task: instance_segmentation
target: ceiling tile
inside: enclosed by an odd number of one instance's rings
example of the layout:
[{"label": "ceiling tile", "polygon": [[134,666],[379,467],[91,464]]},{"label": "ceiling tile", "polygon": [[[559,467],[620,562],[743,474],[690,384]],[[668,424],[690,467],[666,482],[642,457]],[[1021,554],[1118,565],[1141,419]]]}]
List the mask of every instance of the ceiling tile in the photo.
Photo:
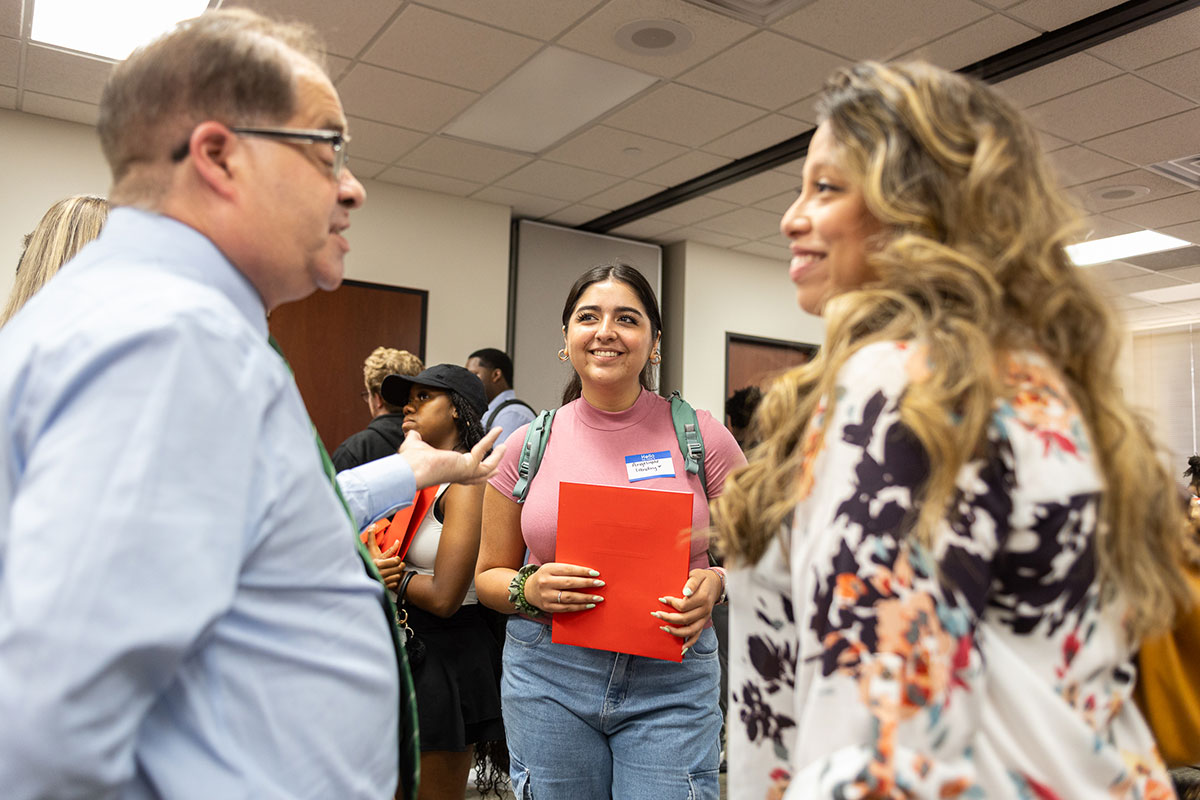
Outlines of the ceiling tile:
[{"label": "ceiling tile", "polygon": [[778,233],[780,220],[777,215],[754,208],[741,208],[701,222],[696,226],[731,235],[744,236],[750,239],[761,239]]},{"label": "ceiling tile", "polygon": [[[1195,243],[1200,244],[1200,222],[1192,222],[1183,224],[1169,226],[1158,228],[1159,232]],[[1200,280],[1199,276],[1192,280]]]},{"label": "ceiling tile", "polygon": [[818,0],[773,24],[773,29],[854,60],[869,58],[883,60],[908,52],[987,15],[989,10],[969,0],[894,0],[884,3],[873,0]]},{"label": "ceiling tile", "polygon": [[16,109],[16,89],[12,87],[0,86],[0,108],[11,109]]},{"label": "ceiling tile", "polygon": [[[559,39],[558,44],[619,63],[641,71],[665,77],[674,76],[716,54],[740,39],[754,32],[754,27],[727,17],[678,0],[611,0],[601,8]],[[678,53],[663,55],[644,55],[632,53],[618,45],[614,37],[617,31],[630,22],[663,19],[684,25],[692,32],[694,39],[690,46]]]},{"label": "ceiling tile", "polygon": [[349,59],[338,56],[328,55],[327,60],[328,74],[332,80],[336,82],[348,69],[353,62]]},{"label": "ceiling tile", "polygon": [[477,144],[458,141],[440,137],[431,137],[399,160],[397,165],[485,184],[492,182],[529,162],[529,157]]},{"label": "ceiling tile", "polygon": [[991,55],[999,53],[1039,35],[1039,31],[999,14],[993,14],[906,54],[905,58],[918,58],[951,70],[958,69]]},{"label": "ceiling tile", "polygon": [[383,69],[372,65],[358,64],[339,83],[338,88],[348,114],[423,131],[436,131],[479,97],[476,93]]},{"label": "ceiling tile", "polygon": [[[567,165],[536,161],[499,180],[496,186],[571,202],[578,202],[620,182],[620,178]],[[566,206],[563,202],[559,207]]]},{"label": "ceiling tile", "polygon": [[17,38],[21,37],[22,11],[24,0],[0,0],[0,36]]},{"label": "ceiling tile", "polygon": [[569,204],[562,201],[518,191],[501,188],[494,186],[489,186],[475,193],[471,198],[496,204],[509,206],[515,216],[534,219],[541,219],[566,207]]},{"label": "ceiling tile", "polygon": [[[837,67],[847,63],[843,59],[805,44],[770,31],[761,31],[675,79],[680,83],[771,110],[794,103],[819,90],[827,76]],[[766,76],[781,76],[775,80]]]},{"label": "ceiling tile", "polygon": [[378,175],[376,179],[382,181],[410,187],[429,190],[451,195],[465,197],[481,188],[480,183],[461,180],[456,178],[428,173],[400,167],[390,167]]},{"label": "ceiling tile", "polygon": [[651,240],[656,239],[673,230],[675,226],[655,220],[646,218],[635,221],[614,229],[608,232],[613,235],[645,240]]},{"label": "ceiling tile", "polygon": [[1192,191],[1184,194],[1113,210],[1108,215],[1120,220],[1147,228],[1157,229],[1161,226],[1167,226],[1200,221],[1200,192]]},{"label": "ceiling tile", "polygon": [[379,174],[388,169],[389,164],[359,157],[354,157],[352,161],[349,165],[355,177],[360,180],[367,179],[375,179]]},{"label": "ceiling tile", "polygon": [[789,192],[794,199],[798,182],[795,176],[773,170],[769,170],[725,187],[709,192],[707,196],[743,205],[752,205],[765,199],[777,196],[782,192]]},{"label": "ceiling tile", "polygon": [[702,150],[735,159],[752,154],[798,135],[809,129],[808,124],[781,115],[774,114],[763,117],[733,132],[704,145]]},{"label": "ceiling tile", "polygon": [[684,227],[670,231],[670,239],[680,241],[692,241],[717,247],[729,248],[748,242],[746,238],[729,235],[694,227]]},{"label": "ceiling tile", "polygon": [[705,196],[701,196],[659,211],[653,215],[655,219],[680,225],[692,225],[699,222],[737,209],[737,205]]},{"label": "ceiling tile", "polygon": [[542,0],[505,0],[501,3],[472,0],[418,0],[421,5],[453,13],[481,22],[544,40],[552,39],[594,8],[602,4],[607,0],[556,0],[549,2]]},{"label": "ceiling tile", "polygon": [[1077,90],[1122,74],[1121,70],[1085,53],[1078,53],[1059,60],[996,84],[996,89],[1019,105],[1027,107]]},{"label": "ceiling tile", "polygon": [[1124,311],[1139,308],[1145,308],[1150,306],[1151,304],[1130,297],[1122,296],[1113,296],[1107,299],[1111,306],[1119,311]]},{"label": "ceiling tile", "polygon": [[1129,294],[1142,291],[1178,286],[1184,283],[1177,279],[1156,273],[1147,272],[1139,276],[1108,281],[1108,285],[1116,291],[1122,294]]},{"label": "ceiling tile", "polygon": [[20,110],[34,114],[66,120],[94,126],[98,117],[98,105],[69,99],[40,94],[27,90],[22,93]]},{"label": "ceiling tile", "polygon": [[598,125],[587,129],[543,155],[547,160],[566,163],[599,171],[628,177],[644,172],[686,152],[687,148],[657,139],[618,129]]},{"label": "ceiling tile", "polygon": [[786,107],[780,110],[780,113],[807,123],[811,127],[816,127],[818,117],[816,106],[822,95],[820,91],[795,104]]},{"label": "ceiling tile", "polygon": [[1032,107],[1030,111],[1039,128],[1072,141],[1081,142],[1192,108],[1194,104],[1139,78],[1129,75],[1123,75]]},{"label": "ceiling tile", "polygon": [[391,163],[427,138],[427,134],[350,116],[348,121],[351,140],[349,151],[354,159],[361,157],[384,163]]},{"label": "ceiling tile", "polygon": [[602,207],[607,211],[618,209],[662,191],[665,187],[660,185],[634,180],[628,180],[610,188],[586,198],[586,203],[592,206]]},{"label": "ceiling tile", "polygon": [[1149,272],[1119,261],[1115,262],[1109,262],[1088,266],[1081,269],[1095,280],[1106,285],[1118,280],[1146,275]]},{"label": "ceiling tile", "polygon": [[1138,75],[1160,86],[1185,95],[1195,100],[1200,100],[1200,49],[1198,49],[1139,70]]},{"label": "ceiling tile", "polygon": [[[1132,170],[1126,172],[1078,185],[1071,188],[1070,192],[1084,208],[1093,213],[1104,213],[1115,218],[1114,214],[1108,214],[1111,210],[1144,203],[1184,193],[1188,190],[1184,185],[1172,180],[1144,170]],[[1125,188],[1139,187],[1138,191],[1127,196],[1106,198],[1101,196],[1107,190]]]},{"label": "ceiling tile", "polygon": [[105,82],[113,67],[112,62],[66,52],[39,45],[31,44],[27,46],[23,89],[98,105]]},{"label": "ceiling tile", "polygon": [[1076,241],[1085,241],[1130,233],[1140,230],[1140,226],[1136,226],[1101,214],[1093,214],[1082,218],[1081,223],[1080,235],[1076,237]]},{"label": "ceiling tile", "polygon": [[477,91],[485,91],[500,81],[536,52],[542,45],[537,41],[455,16],[415,5],[409,5],[400,14],[362,56],[363,61],[410,74]]},{"label": "ceiling tile", "polygon": [[567,207],[545,217],[544,220],[562,225],[573,227],[580,225],[602,216],[611,210],[582,204],[575,204]]},{"label": "ceiling tile", "polygon": [[661,166],[646,172],[637,177],[643,180],[669,186],[673,186],[707,173],[724,165],[730,163],[731,159],[717,156],[697,151],[691,151]]},{"label": "ceiling tile", "polygon": [[754,203],[754,207],[776,214],[782,217],[783,213],[794,203],[797,198],[797,193],[794,189]]},{"label": "ceiling tile", "polygon": [[676,84],[669,84],[651,92],[611,115],[605,121],[606,125],[636,132],[692,147],[696,147],[743,126],[761,115],[761,111],[749,106]]},{"label": "ceiling tile", "polygon": [[1167,272],[1168,276],[1192,283],[1200,282],[1200,266],[1194,266],[1175,270],[1171,270]]},{"label": "ceiling tile", "polygon": [[1072,145],[1052,152],[1049,158],[1061,177],[1063,186],[1071,186],[1128,171],[1131,165],[1103,155],[1081,146]]},{"label": "ceiling tile", "polygon": [[790,260],[790,253],[786,246],[782,244],[772,244],[761,241],[756,241],[733,247],[734,250],[758,256],[772,260],[780,261],[782,263]]},{"label": "ceiling tile", "polygon": [[1088,142],[1090,148],[1119,159],[1144,165],[1177,158],[1200,152],[1200,142],[1196,133],[1200,128],[1200,109],[1194,109],[1180,114],[1147,123],[1132,129]]},{"label": "ceiling tile", "polygon": [[301,20],[314,26],[319,32],[331,53],[349,57],[355,57],[386,22],[403,4],[402,0],[354,0],[352,13],[348,13],[345,5],[324,0],[223,0],[222,7],[242,6],[254,9],[275,18]]},{"label": "ceiling tile", "polygon": [[1122,3],[1125,0],[1027,0],[1010,8],[1008,13],[1024,22],[1045,31],[1053,30],[1070,24]]},{"label": "ceiling tile", "polygon": [[1072,142],[1057,137],[1038,129],[1037,133],[1038,139],[1044,152],[1049,153],[1068,146]]},{"label": "ceiling tile", "polygon": [[0,84],[15,87],[18,82],[20,53],[20,40],[0,37]]},{"label": "ceiling tile", "polygon": [[1200,9],[1193,9],[1178,14],[1094,47],[1087,51],[1111,63],[1128,70],[1135,70],[1161,60],[1193,50],[1200,45]]},{"label": "ceiling tile", "polygon": [[776,170],[799,178],[803,178],[803,169],[805,158],[803,157],[779,165],[775,167]]},{"label": "ceiling tile", "polygon": [[1141,268],[1150,270],[1168,275],[1172,277],[1179,277],[1177,270],[1196,267],[1200,267],[1200,246],[1178,248],[1166,251],[1146,254],[1125,259],[1129,263]]}]

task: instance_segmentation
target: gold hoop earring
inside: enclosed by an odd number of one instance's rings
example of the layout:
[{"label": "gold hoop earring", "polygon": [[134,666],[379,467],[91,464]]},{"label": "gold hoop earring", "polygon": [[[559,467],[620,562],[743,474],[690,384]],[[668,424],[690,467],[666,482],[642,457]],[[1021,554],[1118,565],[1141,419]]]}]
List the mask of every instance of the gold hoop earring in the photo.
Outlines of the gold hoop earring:
[{"label": "gold hoop earring", "polygon": [[565,362],[570,358],[565,348],[558,350],[558,358],[561,362]]},{"label": "gold hoop earring", "polygon": [[658,350],[654,350],[651,355],[649,359],[649,363],[653,365],[657,365],[661,363],[662,358],[660,353]]}]

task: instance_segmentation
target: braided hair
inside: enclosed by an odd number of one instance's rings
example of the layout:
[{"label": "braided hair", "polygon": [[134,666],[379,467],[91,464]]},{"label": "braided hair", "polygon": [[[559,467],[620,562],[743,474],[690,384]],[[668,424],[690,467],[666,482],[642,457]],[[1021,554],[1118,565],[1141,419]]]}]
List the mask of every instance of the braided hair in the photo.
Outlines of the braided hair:
[{"label": "braided hair", "polygon": [[455,421],[459,437],[459,444],[457,449],[464,452],[470,451],[483,437],[485,433],[482,424],[480,415],[468,401],[460,394],[452,390],[446,390],[454,409],[457,413]]}]

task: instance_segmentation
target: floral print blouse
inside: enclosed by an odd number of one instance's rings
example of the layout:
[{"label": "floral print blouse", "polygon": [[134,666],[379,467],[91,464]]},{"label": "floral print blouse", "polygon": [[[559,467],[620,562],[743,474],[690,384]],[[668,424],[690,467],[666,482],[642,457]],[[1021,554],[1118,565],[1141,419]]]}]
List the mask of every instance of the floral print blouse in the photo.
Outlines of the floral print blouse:
[{"label": "floral print blouse", "polygon": [[[1101,481],[1082,418],[1057,371],[1036,353],[1016,353],[1007,364],[1008,396],[997,401],[982,453],[959,473],[955,501],[930,551],[908,537],[915,511],[913,493],[929,470],[925,452],[899,416],[905,388],[927,370],[924,352],[909,342],[885,342],[866,346],[847,361],[839,376],[833,408],[819,407],[806,440],[798,504],[783,543],[777,538],[756,566],[730,571],[729,793],[736,800],[819,798],[980,798],[1039,800],[1055,798],[1174,798],[1173,790],[1147,728],[1132,701],[1132,646],[1121,624],[1123,606],[1098,592],[1094,554]],[[827,412],[833,416],[823,435],[818,425]]]}]

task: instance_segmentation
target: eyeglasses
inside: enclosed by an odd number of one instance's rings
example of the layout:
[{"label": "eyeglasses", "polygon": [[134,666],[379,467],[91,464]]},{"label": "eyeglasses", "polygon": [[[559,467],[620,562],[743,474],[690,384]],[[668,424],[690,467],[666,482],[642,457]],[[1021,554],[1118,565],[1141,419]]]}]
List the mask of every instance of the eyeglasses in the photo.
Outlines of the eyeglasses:
[{"label": "eyeglasses", "polygon": [[[348,160],[347,146],[351,138],[339,131],[314,129],[269,128],[249,127],[232,127],[228,130],[240,135],[254,136],[284,141],[293,141],[313,144],[318,143],[330,144],[333,154],[333,162],[331,166],[332,178],[338,180]],[[171,153],[172,160],[178,162],[187,157],[190,144],[186,141]]]}]

